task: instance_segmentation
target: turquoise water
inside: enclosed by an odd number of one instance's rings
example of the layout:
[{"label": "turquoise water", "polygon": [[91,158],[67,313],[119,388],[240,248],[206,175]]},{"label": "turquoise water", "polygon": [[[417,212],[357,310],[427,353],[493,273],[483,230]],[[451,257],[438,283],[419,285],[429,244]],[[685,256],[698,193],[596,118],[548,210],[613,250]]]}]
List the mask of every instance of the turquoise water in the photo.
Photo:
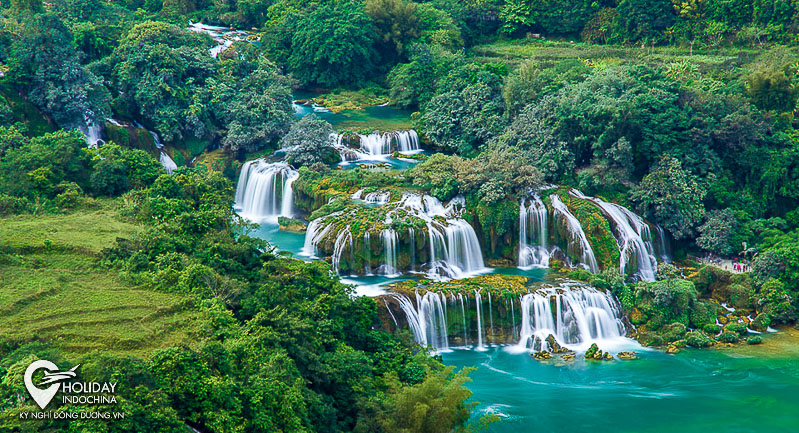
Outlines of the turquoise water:
[{"label": "turquoise water", "polygon": [[756,357],[757,349],[767,348],[768,341],[761,347],[753,348],[752,355],[736,353],[736,349],[720,350],[685,350],[673,356],[657,351],[638,351],[641,359],[630,361],[592,361],[578,360],[571,364],[558,366],[533,360],[528,354],[508,353],[504,348],[493,348],[485,352],[458,350],[443,354],[444,363],[461,367],[473,366],[478,369],[470,374],[473,381],[467,385],[473,392],[472,400],[479,403],[476,414],[495,413],[502,421],[492,425],[489,431],[493,433],[528,432],[571,432],[608,431],[625,433],[684,432],[799,432],[799,358],[789,355],[784,356]]},{"label": "turquoise water", "polygon": [[[379,106],[367,107],[362,110],[346,110],[336,113],[329,111],[315,111],[311,105],[294,105],[295,115],[300,117],[310,114],[314,114],[318,117],[327,121],[337,130],[350,130],[357,131],[363,129],[384,131],[410,129],[412,125],[411,116],[412,112],[395,106]],[[311,98],[319,95],[305,92],[295,92],[293,96],[295,100]]]}]

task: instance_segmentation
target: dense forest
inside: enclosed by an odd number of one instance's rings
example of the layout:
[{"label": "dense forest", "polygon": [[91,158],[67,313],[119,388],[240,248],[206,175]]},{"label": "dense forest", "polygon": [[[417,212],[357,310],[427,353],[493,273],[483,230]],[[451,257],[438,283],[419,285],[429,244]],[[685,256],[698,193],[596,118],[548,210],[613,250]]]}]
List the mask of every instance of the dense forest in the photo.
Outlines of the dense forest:
[{"label": "dense forest", "polygon": [[[497,417],[474,415],[467,369],[455,370],[406,331],[387,332],[386,300],[359,295],[338,276],[372,265],[374,256],[302,262],[255,235],[259,227],[233,210],[237,182],[247,161],[280,154],[297,174],[293,199],[303,218],[280,223],[307,227],[324,220],[356,239],[368,238],[370,227],[388,228],[419,234],[427,224],[399,207],[389,224],[381,207],[356,207],[350,198],[359,191],[388,191],[389,207],[406,191],[423,191],[442,203],[464,201],[464,219],[474,226],[485,261],[495,267],[516,265],[520,213],[532,191],[547,191],[541,205],[553,209],[561,199],[584,225],[596,266],[570,266],[571,250],[549,264],[564,275],[615,295],[640,344],[678,349],[727,342],[761,342],[746,331],[796,324],[799,302],[799,0],[351,0],[0,0],[0,415],[0,430],[19,432],[440,432],[481,430]],[[314,94],[304,102],[338,112],[388,105],[404,110],[425,149],[407,170],[337,169],[342,143],[381,128],[336,127],[317,115],[295,115],[300,92]],[[80,363],[82,379],[118,381],[124,421],[20,420],[17,413],[33,408],[20,378],[34,358],[70,366]],[[570,188],[632,210],[667,233],[673,262],[660,264],[649,279],[627,273],[609,223]],[[744,327],[718,322],[720,303],[740,309]],[[740,273],[702,261],[702,257],[741,263]],[[221,39],[197,23],[222,27],[238,36]],[[317,249],[341,250],[339,239],[321,240]],[[404,254],[395,266],[412,268],[418,256]],[[502,288],[494,296],[520,292]]]}]

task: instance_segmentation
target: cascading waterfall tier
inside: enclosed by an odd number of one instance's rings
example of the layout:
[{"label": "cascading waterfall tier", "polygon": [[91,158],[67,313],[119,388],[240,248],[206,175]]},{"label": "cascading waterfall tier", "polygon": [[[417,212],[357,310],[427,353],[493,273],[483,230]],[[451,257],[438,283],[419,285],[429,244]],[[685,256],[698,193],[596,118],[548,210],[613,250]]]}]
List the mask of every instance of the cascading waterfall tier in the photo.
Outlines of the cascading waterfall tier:
[{"label": "cascading waterfall tier", "polygon": [[342,134],[333,134],[330,139],[341,156],[342,162],[351,162],[361,160],[367,160],[382,159],[396,152],[403,154],[413,154],[421,152],[418,135],[414,130],[401,130],[388,132],[375,132],[367,135],[359,134],[346,135]]},{"label": "cascading waterfall tier", "polygon": [[528,199],[522,199],[520,204],[519,231],[519,255],[518,259],[519,267],[523,269],[527,269],[536,267],[547,268],[549,264],[550,253],[548,247],[548,233],[547,218],[548,212],[546,207],[538,195]]},{"label": "cascading waterfall tier", "polygon": [[[485,268],[479,242],[472,226],[460,217],[465,203],[463,198],[452,199],[446,206],[434,197],[418,193],[406,192],[392,201],[390,192],[376,191],[364,196],[362,190],[352,194],[353,203],[344,209],[311,221],[307,229],[303,254],[310,257],[330,256],[332,261],[339,264],[338,270],[353,273],[368,269],[377,269],[379,273],[386,275],[397,275],[403,272],[420,270],[427,273],[428,277],[435,279],[460,278],[482,272]],[[336,240],[342,231],[351,232],[353,241],[341,248],[336,248]],[[343,256],[346,250],[352,259]],[[366,241],[379,238],[382,242]],[[368,237],[364,232],[371,232]]]},{"label": "cascading waterfall tier", "polygon": [[569,257],[579,257],[579,264],[594,273],[599,272],[599,267],[592,248],[579,221],[566,206],[558,195],[554,194],[549,196],[553,207],[556,220],[566,228],[568,233],[566,246],[566,250]]},{"label": "cascading waterfall tier", "polygon": [[255,221],[265,221],[276,220],[278,216],[292,217],[293,197],[292,184],[300,175],[287,164],[282,162],[270,163],[262,159],[245,162],[242,168],[237,187],[235,199],[235,207],[243,217]]},{"label": "cascading waterfall tier", "polygon": [[559,345],[577,351],[584,351],[593,343],[610,348],[633,344],[625,335],[626,331],[619,303],[611,293],[602,291],[576,281],[563,280],[553,283],[541,283],[527,293],[513,295],[493,293],[499,297],[491,301],[491,292],[479,288],[472,291],[450,292],[418,291],[414,294],[394,293],[382,296],[390,321],[387,326],[399,329],[406,327],[410,329],[418,343],[439,350],[446,350],[453,347],[467,347],[482,351],[487,345],[505,344],[515,351],[537,351],[550,349],[547,339],[551,334]]},{"label": "cascading waterfall tier", "polygon": [[534,292],[521,297],[521,333],[517,348],[539,351],[548,349],[546,338],[552,334],[558,343],[573,350],[586,350],[590,344],[618,340],[624,337],[625,329],[619,305],[613,295],[580,283],[568,282],[557,286],[541,288]]},{"label": "cascading waterfall tier", "polygon": [[606,202],[598,198],[588,197],[576,190],[571,190],[570,194],[578,198],[589,201],[597,205],[610,220],[614,228],[614,235],[618,244],[620,256],[620,272],[624,275],[634,275],[645,281],[655,281],[657,266],[657,260],[655,256],[650,229],[643,219],[626,208],[617,204]]},{"label": "cascading waterfall tier", "polygon": [[[566,195],[553,193],[548,196],[548,204],[537,194],[520,200],[519,211],[519,235],[518,268],[548,267],[553,255],[573,266],[580,266],[594,273],[599,272],[600,268],[593,244],[599,236],[603,239],[613,237],[618,248],[618,271],[633,280],[655,281],[658,259],[668,262],[668,244],[665,232],[658,226],[649,224],[641,217],[623,206],[585,195],[573,189]],[[584,218],[586,214],[594,215],[587,229],[570,208],[583,209],[577,214]],[[603,262],[608,267],[607,247],[605,243]],[[605,220],[599,225],[596,219],[597,215]],[[588,229],[594,237],[589,242]],[[616,258],[612,255],[614,264]]]}]

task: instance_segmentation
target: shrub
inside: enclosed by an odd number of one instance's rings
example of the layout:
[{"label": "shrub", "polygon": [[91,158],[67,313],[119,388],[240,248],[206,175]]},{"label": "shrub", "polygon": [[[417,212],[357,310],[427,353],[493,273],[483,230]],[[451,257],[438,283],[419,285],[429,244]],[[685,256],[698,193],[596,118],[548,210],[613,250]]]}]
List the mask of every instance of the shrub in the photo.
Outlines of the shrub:
[{"label": "shrub", "polygon": [[702,348],[711,346],[713,344],[713,340],[709,336],[704,333],[700,331],[692,331],[687,333],[685,338],[687,345],[698,348]]},{"label": "shrub", "polygon": [[719,341],[727,343],[734,343],[738,341],[739,337],[738,333],[728,331],[724,331],[717,337]]},{"label": "shrub", "polygon": [[762,343],[762,339],[761,337],[756,335],[757,336],[752,336],[747,338],[746,340],[747,344],[754,345],[760,344]]},{"label": "shrub", "polygon": [[702,327],[702,331],[709,335],[713,335],[718,334],[719,330],[719,329],[718,325],[714,324],[707,324]]}]

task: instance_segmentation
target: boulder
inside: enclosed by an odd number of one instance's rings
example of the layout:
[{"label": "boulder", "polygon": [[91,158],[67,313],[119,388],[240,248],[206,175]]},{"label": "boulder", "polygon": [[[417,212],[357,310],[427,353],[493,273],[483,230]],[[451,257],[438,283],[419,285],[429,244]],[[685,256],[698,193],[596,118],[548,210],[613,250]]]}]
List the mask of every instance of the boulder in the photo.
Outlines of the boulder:
[{"label": "boulder", "polygon": [[555,339],[554,335],[551,334],[544,340],[548,343],[551,353],[555,354],[571,352],[571,350],[567,348],[561,346]]},{"label": "boulder", "polygon": [[575,360],[575,356],[576,356],[574,352],[568,352],[570,353],[565,353],[560,355],[561,359],[564,361],[571,362]]},{"label": "boulder", "polygon": [[637,353],[633,351],[626,351],[624,352],[619,352],[617,355],[618,358],[624,360],[634,360],[638,359]]},{"label": "boulder", "polygon": [[679,352],[681,350],[676,346],[671,344],[667,347],[666,352],[668,354],[675,354]]},{"label": "boulder", "polygon": [[547,351],[539,351],[531,354],[531,356],[535,359],[540,361],[547,360],[551,359],[551,354]]},{"label": "boulder", "polygon": [[586,358],[584,359],[593,359],[598,351],[601,355],[601,352],[596,344],[597,343],[593,343],[585,353],[584,357]]}]

